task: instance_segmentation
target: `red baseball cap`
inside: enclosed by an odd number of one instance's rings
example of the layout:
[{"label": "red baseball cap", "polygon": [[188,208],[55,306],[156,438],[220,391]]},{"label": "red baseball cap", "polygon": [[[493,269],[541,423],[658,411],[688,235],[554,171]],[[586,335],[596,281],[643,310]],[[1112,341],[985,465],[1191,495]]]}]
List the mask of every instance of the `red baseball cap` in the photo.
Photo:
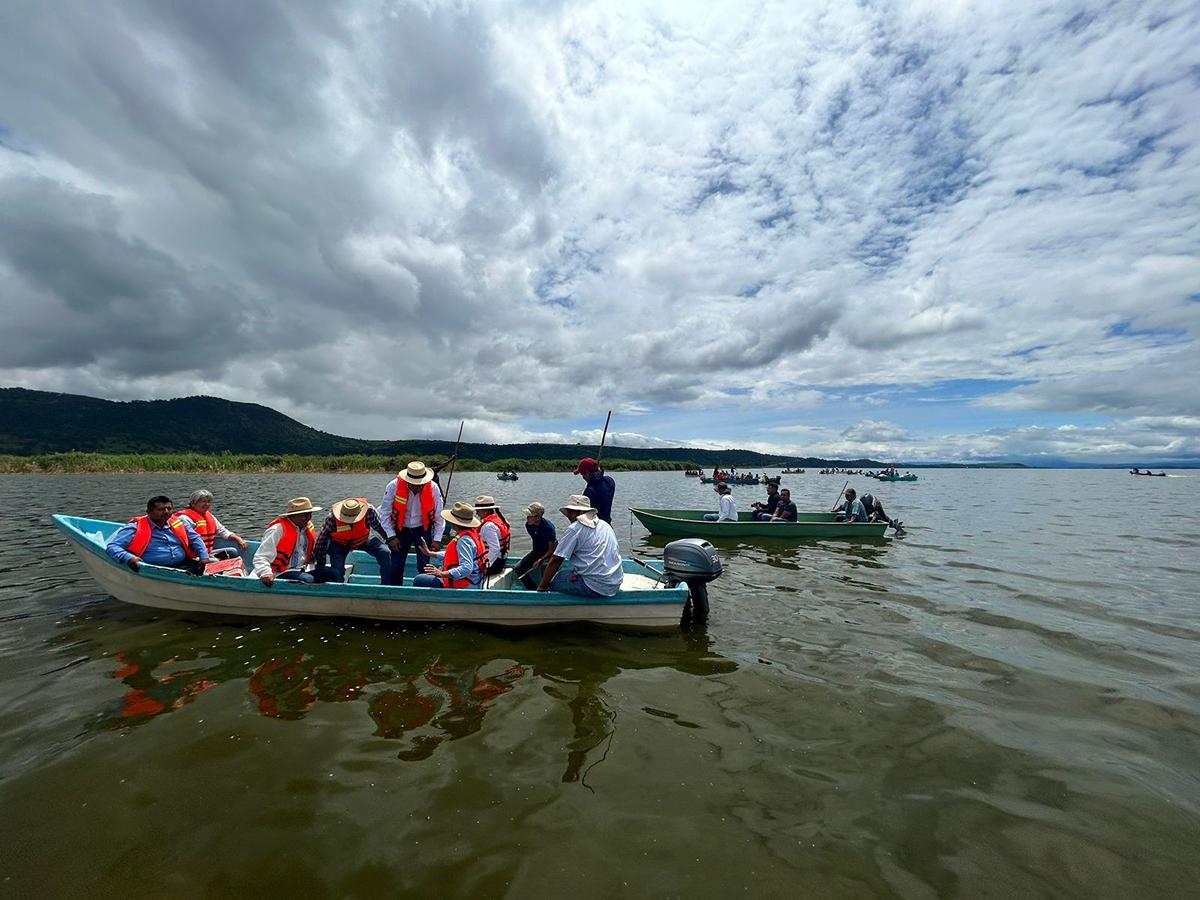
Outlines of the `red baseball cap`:
[{"label": "red baseball cap", "polygon": [[583,458],[572,473],[578,475],[595,471],[598,467],[597,461],[593,458]]}]

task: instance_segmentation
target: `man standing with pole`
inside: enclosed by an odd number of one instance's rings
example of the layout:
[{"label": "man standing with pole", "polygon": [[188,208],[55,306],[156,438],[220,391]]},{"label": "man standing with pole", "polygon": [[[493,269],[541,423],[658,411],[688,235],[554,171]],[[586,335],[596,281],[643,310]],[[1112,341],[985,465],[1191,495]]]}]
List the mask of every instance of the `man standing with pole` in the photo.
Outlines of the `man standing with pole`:
[{"label": "man standing with pole", "polygon": [[597,458],[585,458],[581,460],[573,473],[582,476],[586,484],[583,494],[597,511],[598,518],[611,525],[611,510],[615,493],[615,482],[613,478],[605,474],[599,463],[602,459],[608,426],[611,419],[611,410],[607,417]]}]

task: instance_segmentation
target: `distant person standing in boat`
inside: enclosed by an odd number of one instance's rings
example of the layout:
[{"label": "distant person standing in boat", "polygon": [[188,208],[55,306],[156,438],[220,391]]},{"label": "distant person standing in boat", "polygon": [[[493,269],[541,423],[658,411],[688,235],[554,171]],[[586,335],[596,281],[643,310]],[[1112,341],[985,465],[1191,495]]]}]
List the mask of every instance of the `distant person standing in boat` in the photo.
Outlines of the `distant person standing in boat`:
[{"label": "distant person standing in boat", "polygon": [[232,547],[226,546],[217,549],[216,544],[222,541],[236,545],[242,552],[248,549],[247,542],[224,526],[211,511],[214,499],[213,493],[205,489],[193,491],[189,498],[188,506],[174,515],[187,518],[201,538],[209,552],[216,558],[231,558],[237,554]]},{"label": "distant person standing in boat", "polygon": [[[567,505],[560,508],[570,523],[544,571],[538,588],[539,592],[553,591],[589,597],[601,598],[615,596],[620,590],[623,579],[623,567],[616,536],[608,523],[599,518],[598,512],[586,495],[572,495]],[[572,567],[566,571],[559,571],[568,559]]]},{"label": "distant person standing in boat", "polygon": [[386,542],[387,536],[378,513],[366,498],[346,498],[334,503],[316,538],[313,556],[318,566],[323,566],[328,555],[331,580],[340,583],[345,581],[345,562],[351,552],[360,549],[374,557],[378,566],[381,585],[390,585],[392,572],[391,555]]},{"label": "distant person standing in boat", "polygon": [[729,484],[721,483],[715,486],[714,491],[719,495],[719,509],[717,513],[708,513],[703,516],[705,521],[728,522],[738,522],[738,513]]},{"label": "distant person standing in boat", "polygon": [[574,471],[574,474],[582,476],[586,484],[583,494],[590,500],[591,504],[597,511],[597,515],[602,521],[611,524],[611,510],[615,494],[615,481],[600,468],[597,460],[590,458],[583,458]]},{"label": "distant person standing in boat", "polygon": [[775,481],[769,481],[766,486],[767,492],[767,499],[765,503],[755,502],[751,504],[753,511],[753,518],[760,521],[769,521],[775,513],[780,499],[779,490],[779,483]]},{"label": "distant person standing in boat", "polygon": [[163,494],[148,499],[145,515],[136,517],[116,531],[106,544],[106,552],[112,559],[136,572],[142,562],[152,565],[185,569],[196,575],[202,574],[210,556],[204,542],[188,520],[174,517],[172,501]]},{"label": "distant person standing in boat", "polygon": [[440,550],[444,528],[443,511],[443,496],[440,488],[434,481],[435,472],[421,461],[412,461],[387,485],[380,508],[384,530],[387,535],[392,562],[391,585],[402,585],[405,566],[410,550],[417,552],[417,573],[424,572],[430,558],[422,549],[422,541],[436,553]]},{"label": "distant person standing in boat", "polygon": [[548,563],[557,545],[557,535],[555,526],[545,516],[544,504],[535,501],[525,508],[526,530],[532,542],[532,549],[516,564],[515,575],[520,579],[527,590],[536,591],[540,579],[539,569]]},{"label": "distant person standing in boat", "polygon": [[849,487],[845,492],[845,498],[843,502],[836,504],[830,511],[841,514],[838,520],[849,524],[858,523],[867,523],[868,515],[862,503],[857,497],[856,490]]},{"label": "distant person standing in boat", "polygon": [[789,489],[781,489],[779,492],[779,499],[774,514],[770,517],[770,521],[775,522],[796,522],[798,517],[798,513],[796,505],[791,501]]},{"label": "distant person standing in boat", "polygon": [[332,579],[327,570],[314,573],[306,570],[314,561],[316,531],[312,523],[312,513],[323,509],[313,505],[308,497],[298,497],[289,501],[285,512],[269,524],[254,555],[252,574],[269,588],[278,579],[310,584]]},{"label": "distant person standing in boat", "polygon": [[511,540],[511,527],[490,495],[479,495],[475,502],[475,511],[481,522],[479,533],[487,550],[489,563],[486,574],[491,575],[499,574],[505,567]]},{"label": "distant person standing in boat", "polygon": [[413,587],[463,589],[478,588],[481,580],[481,572],[487,563],[487,551],[478,532],[481,524],[471,504],[459,500],[450,510],[443,510],[440,518],[454,529],[455,535],[443,553],[435,552],[422,537],[418,545],[421,552],[429,561],[422,572],[413,578]]}]

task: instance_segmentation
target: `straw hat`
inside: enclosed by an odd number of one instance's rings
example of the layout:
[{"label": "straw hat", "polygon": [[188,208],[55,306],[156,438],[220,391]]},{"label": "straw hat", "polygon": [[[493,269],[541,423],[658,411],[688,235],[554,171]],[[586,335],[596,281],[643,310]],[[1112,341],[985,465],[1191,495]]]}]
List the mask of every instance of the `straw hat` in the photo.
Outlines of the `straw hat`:
[{"label": "straw hat", "polygon": [[542,503],[535,501],[524,508],[524,515],[528,517],[533,516],[543,516],[545,512],[545,508]]},{"label": "straw hat", "polygon": [[482,510],[490,510],[498,508],[493,497],[489,495],[481,495],[476,497],[474,506],[477,511]]},{"label": "straw hat", "polygon": [[441,515],[445,521],[457,527],[467,529],[480,527],[482,523],[475,515],[473,506],[463,501],[457,501],[450,510],[443,510]]},{"label": "straw hat", "polygon": [[428,483],[433,480],[434,472],[421,461],[412,461],[407,465],[405,469],[399,473],[398,477],[411,485],[417,486],[421,486]]},{"label": "straw hat", "polygon": [[361,498],[348,498],[332,504],[331,510],[335,518],[344,524],[354,524],[365,518],[367,514],[368,506]]},{"label": "straw hat", "polygon": [[587,497],[583,495],[571,495],[569,503],[559,508],[562,513],[573,512],[580,513],[575,519],[589,528],[595,528],[597,520],[597,511],[591,504]]},{"label": "straw hat", "polygon": [[306,497],[298,497],[289,500],[286,512],[282,514],[284,517],[320,511],[322,507],[312,505],[310,498]]}]

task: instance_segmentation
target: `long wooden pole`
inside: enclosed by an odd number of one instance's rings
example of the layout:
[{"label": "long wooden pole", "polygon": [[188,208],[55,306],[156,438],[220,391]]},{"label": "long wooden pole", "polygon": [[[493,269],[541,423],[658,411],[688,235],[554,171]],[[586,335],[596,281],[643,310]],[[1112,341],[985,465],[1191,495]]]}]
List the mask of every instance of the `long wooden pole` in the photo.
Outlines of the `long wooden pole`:
[{"label": "long wooden pole", "polygon": [[604,427],[597,458],[597,468],[599,468],[602,459],[605,446],[607,432],[611,418],[612,412],[610,409],[607,415]]},{"label": "long wooden pole", "polygon": [[844,484],[840,492],[833,505],[834,509],[837,505],[838,501],[840,501],[848,485],[848,479]]},{"label": "long wooden pole", "polygon": [[447,501],[450,486],[456,465],[458,452],[465,419],[460,422],[460,427],[456,441],[454,453],[452,458],[450,472],[448,476],[445,490],[443,492],[443,503]]}]

